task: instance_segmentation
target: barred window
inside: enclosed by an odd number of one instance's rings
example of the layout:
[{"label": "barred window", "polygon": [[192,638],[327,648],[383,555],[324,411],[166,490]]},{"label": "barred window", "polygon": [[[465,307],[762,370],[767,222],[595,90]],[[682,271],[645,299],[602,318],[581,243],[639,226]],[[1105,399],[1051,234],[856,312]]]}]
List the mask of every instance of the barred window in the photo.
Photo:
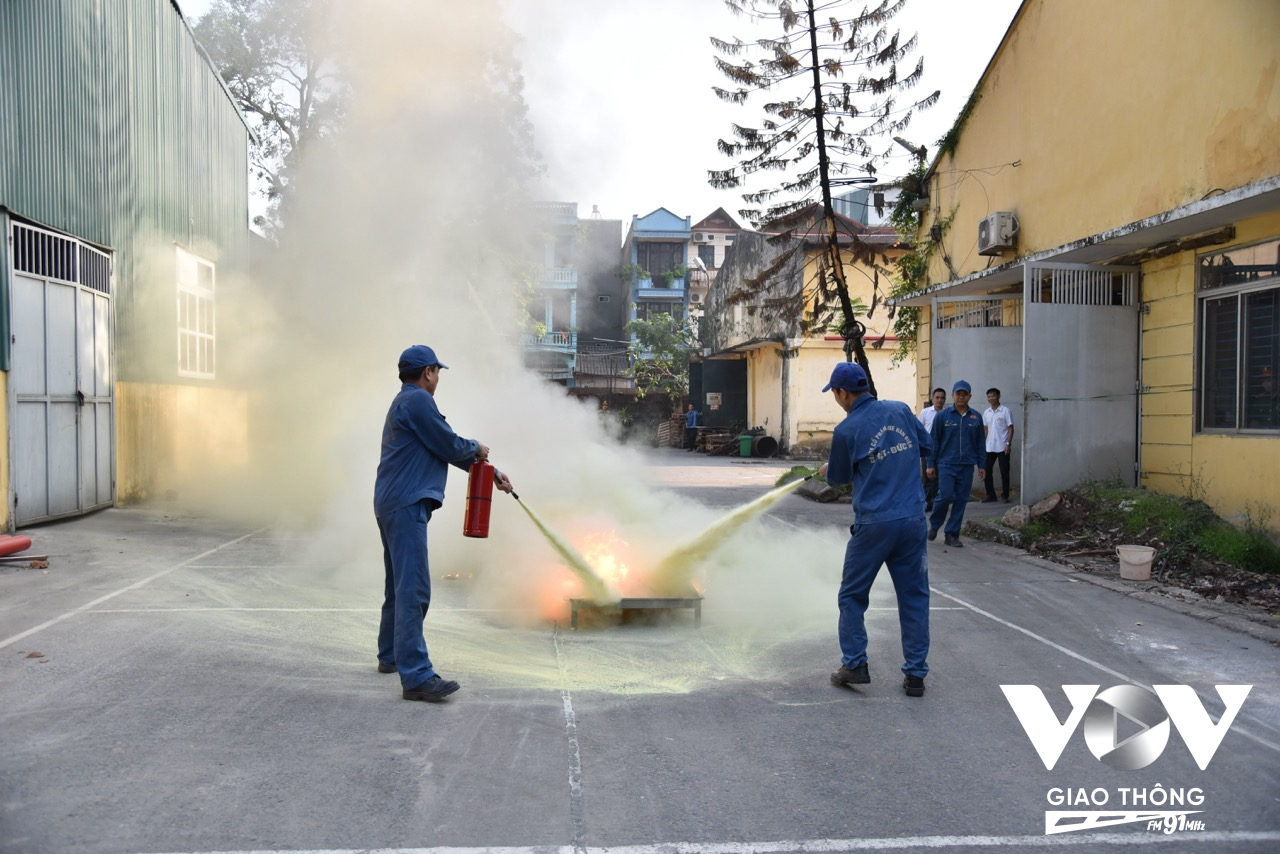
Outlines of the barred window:
[{"label": "barred window", "polygon": [[1280,431],[1280,387],[1277,382],[1280,369],[1280,240],[1274,240],[1207,255],[1200,258],[1198,281],[1199,362],[1198,417],[1201,431]]},{"label": "barred window", "polygon": [[177,345],[178,373],[182,376],[211,379],[215,377],[216,350],[215,323],[215,269],[214,264],[177,247]]}]

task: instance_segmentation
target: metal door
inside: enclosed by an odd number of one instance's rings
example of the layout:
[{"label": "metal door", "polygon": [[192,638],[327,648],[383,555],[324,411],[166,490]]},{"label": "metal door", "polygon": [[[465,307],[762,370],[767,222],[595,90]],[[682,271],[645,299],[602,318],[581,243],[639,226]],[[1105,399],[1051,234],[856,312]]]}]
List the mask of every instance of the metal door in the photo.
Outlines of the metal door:
[{"label": "metal door", "polygon": [[1022,442],[1024,496],[1031,501],[1086,480],[1118,480],[1135,484],[1137,459],[1138,305],[1139,268],[1059,263],[1029,264],[1024,271],[1025,328],[1024,403]]},{"label": "metal door", "polygon": [[10,502],[16,526],[82,513],[112,504],[114,497],[114,429],[111,366],[111,257],[79,240],[15,221],[10,234],[10,276],[12,300],[12,338],[11,407],[14,414],[11,444],[12,476]]}]

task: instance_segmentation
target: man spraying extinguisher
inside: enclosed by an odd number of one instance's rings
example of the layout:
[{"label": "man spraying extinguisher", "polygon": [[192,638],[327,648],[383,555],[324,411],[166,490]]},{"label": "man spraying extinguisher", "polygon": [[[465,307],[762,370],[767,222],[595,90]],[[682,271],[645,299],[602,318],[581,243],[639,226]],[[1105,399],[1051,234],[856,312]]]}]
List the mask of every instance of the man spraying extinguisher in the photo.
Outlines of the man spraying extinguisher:
[{"label": "man spraying extinguisher", "polygon": [[[375,487],[374,508],[383,546],[385,589],[378,640],[378,672],[399,672],[403,699],[438,703],[459,689],[459,682],[442,678],[433,667],[428,654],[423,627],[431,595],[426,529],[433,512],[442,506],[449,464],[468,471],[473,463],[488,461],[489,448],[476,440],[465,439],[454,433],[437,407],[434,396],[443,368],[432,348],[416,344],[402,352],[398,364],[401,389],[392,402],[385,421]],[[507,475],[494,470],[494,486],[505,493],[513,490]]]}]

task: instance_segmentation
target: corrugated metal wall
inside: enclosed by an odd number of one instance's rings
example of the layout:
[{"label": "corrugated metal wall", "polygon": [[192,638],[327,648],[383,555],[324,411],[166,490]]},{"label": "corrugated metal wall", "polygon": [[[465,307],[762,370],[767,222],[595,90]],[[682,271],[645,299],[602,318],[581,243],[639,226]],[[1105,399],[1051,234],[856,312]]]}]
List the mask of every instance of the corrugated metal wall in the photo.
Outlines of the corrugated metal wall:
[{"label": "corrugated metal wall", "polygon": [[[219,281],[248,275],[248,132],[229,97],[174,6],[166,0],[2,0],[0,8],[0,207],[115,251],[116,366],[119,380],[176,382],[175,243],[215,262]],[[8,342],[8,284],[0,280],[0,332]],[[8,369],[8,344],[0,347],[0,368]]]}]

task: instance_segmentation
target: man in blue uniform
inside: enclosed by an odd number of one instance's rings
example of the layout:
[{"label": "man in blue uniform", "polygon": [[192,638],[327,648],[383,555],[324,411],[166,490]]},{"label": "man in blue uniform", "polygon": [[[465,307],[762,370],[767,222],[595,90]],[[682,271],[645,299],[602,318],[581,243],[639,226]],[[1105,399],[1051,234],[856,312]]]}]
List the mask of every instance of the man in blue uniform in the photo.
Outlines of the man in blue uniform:
[{"label": "man in blue uniform", "polygon": [[928,540],[935,540],[938,530],[945,524],[945,545],[961,548],[960,532],[973,481],[973,467],[977,468],[979,479],[985,480],[985,440],[983,419],[968,407],[972,389],[967,381],[961,380],[954,384],[952,392],[953,404],[935,416],[931,429],[933,450],[929,460],[928,476],[938,478],[938,492],[929,522]]},{"label": "man in blue uniform", "polygon": [[[487,460],[489,449],[478,441],[461,438],[452,431],[433,398],[443,368],[431,347],[415,345],[402,352],[398,365],[402,387],[392,403],[385,422],[375,488],[374,507],[383,546],[385,574],[385,594],[378,640],[378,671],[385,673],[399,672],[404,699],[439,702],[460,688],[457,681],[443,679],[433,668],[422,631],[431,595],[427,548],[427,526],[433,512],[443,504],[448,464],[467,470],[473,462]],[[495,471],[495,486],[506,493],[512,490],[508,477]]]},{"label": "man in blue uniform", "polygon": [[842,581],[838,595],[839,615],[838,633],[843,666],[831,676],[832,685],[847,686],[869,683],[865,618],[870,589],[882,565],[887,565],[897,597],[903,656],[904,690],[909,697],[923,696],[929,645],[929,593],[925,535],[924,494],[919,471],[920,459],[931,450],[930,437],[906,403],[876,400],[869,392],[868,376],[859,364],[839,362],[823,392],[831,391],[836,402],[847,414],[834,432],[829,462],[821,469],[830,485],[853,484],[852,502],[855,520],[845,554]]},{"label": "man in blue uniform", "polygon": [[697,421],[701,413],[694,408],[693,404],[689,404],[685,416],[684,444],[689,452],[696,450],[697,434]]}]

